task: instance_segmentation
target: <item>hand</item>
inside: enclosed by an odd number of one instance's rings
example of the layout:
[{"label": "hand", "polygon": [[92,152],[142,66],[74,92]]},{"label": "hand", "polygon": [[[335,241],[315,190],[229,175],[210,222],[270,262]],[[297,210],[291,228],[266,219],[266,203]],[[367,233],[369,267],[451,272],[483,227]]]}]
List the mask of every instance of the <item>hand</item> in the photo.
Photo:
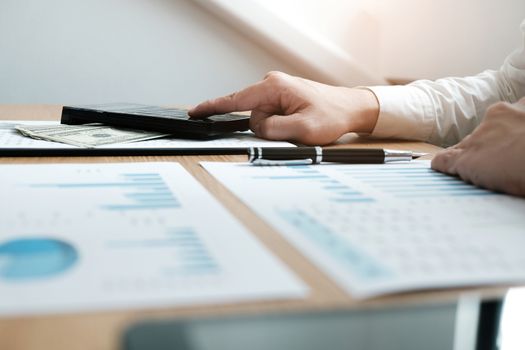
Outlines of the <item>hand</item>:
[{"label": "hand", "polygon": [[464,180],[473,184],[490,189],[520,196],[525,196],[525,98],[522,98],[517,104],[497,103],[489,108],[483,121],[472,133],[456,145],[438,153],[432,162],[432,168],[442,172],[460,176]]},{"label": "hand", "polygon": [[269,72],[263,80],[240,91],[226,96],[204,102],[189,111],[189,115],[194,118],[201,118],[216,114],[251,110],[250,129],[259,137],[275,140],[288,140],[310,145],[322,145],[332,143],[344,134],[350,132],[371,133],[376,123],[379,111],[379,106],[375,95],[369,90],[330,86],[278,72]]}]

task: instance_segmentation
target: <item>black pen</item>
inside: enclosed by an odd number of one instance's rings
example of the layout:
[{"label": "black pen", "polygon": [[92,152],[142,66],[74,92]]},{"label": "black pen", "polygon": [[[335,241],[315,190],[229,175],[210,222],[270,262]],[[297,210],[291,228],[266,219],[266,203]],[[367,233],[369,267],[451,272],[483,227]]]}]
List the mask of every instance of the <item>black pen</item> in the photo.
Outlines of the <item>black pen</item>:
[{"label": "black pen", "polygon": [[5,157],[80,157],[123,156],[169,156],[192,155],[240,155],[246,153],[246,148],[191,148],[177,148],[173,147],[169,148],[136,148],[132,147],[126,148],[85,148],[81,147],[61,148],[4,148],[0,147],[0,158]]},{"label": "black pen", "polygon": [[249,162],[255,165],[272,165],[317,164],[324,162],[331,162],[351,164],[377,164],[404,161],[410,161],[415,158],[425,155],[425,153],[417,153],[410,151],[382,149],[360,148],[324,148],[316,146],[314,147],[286,147],[270,148],[252,147],[248,149]]}]

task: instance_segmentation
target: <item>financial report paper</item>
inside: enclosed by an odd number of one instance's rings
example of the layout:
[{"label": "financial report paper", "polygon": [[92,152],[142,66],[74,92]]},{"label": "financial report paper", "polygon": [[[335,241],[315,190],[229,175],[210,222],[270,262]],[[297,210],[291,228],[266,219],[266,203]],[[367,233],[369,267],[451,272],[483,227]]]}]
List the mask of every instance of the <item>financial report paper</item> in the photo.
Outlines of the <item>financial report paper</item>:
[{"label": "financial report paper", "polygon": [[432,171],[428,161],[415,161],[410,163],[379,165],[355,165],[255,166],[243,163],[201,163],[207,170],[290,241],[299,250],[318,265],[354,297],[369,297],[381,294],[419,289],[502,283],[517,283],[525,281],[525,200],[492,192],[469,185],[456,178]]},{"label": "financial report paper", "polygon": [[[296,147],[292,143],[281,141],[272,141],[256,138],[252,132],[238,132],[226,137],[209,140],[197,140],[170,138],[171,137],[128,143],[118,143],[98,146],[97,148],[148,148],[152,149],[157,148],[190,149],[236,148],[259,147]],[[15,129],[15,125],[40,126],[57,124],[61,124],[59,122],[47,121],[33,121],[5,120],[0,122],[0,148],[13,149],[11,148],[33,149],[44,148],[67,149],[74,149],[79,147],[62,143],[33,139],[22,135]]]},{"label": "financial report paper", "polygon": [[245,300],[305,297],[308,288],[279,260],[275,257],[237,221],[178,163],[121,163],[114,164],[10,165],[0,165],[0,214],[0,315],[12,315],[127,308],[164,307],[200,303],[232,302]]}]

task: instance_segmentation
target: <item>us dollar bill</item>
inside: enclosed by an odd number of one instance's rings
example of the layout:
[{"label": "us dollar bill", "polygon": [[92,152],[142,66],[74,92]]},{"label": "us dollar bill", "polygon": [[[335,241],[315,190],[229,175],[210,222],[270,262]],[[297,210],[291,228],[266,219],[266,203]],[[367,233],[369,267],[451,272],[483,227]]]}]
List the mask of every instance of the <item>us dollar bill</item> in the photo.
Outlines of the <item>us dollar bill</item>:
[{"label": "us dollar bill", "polygon": [[156,132],[138,130],[122,129],[100,124],[77,125],[51,124],[49,125],[40,125],[36,126],[30,125],[18,125],[14,128],[19,131],[22,135],[36,139],[63,143],[80,147],[91,148],[104,145],[142,141],[164,137],[170,135]]}]

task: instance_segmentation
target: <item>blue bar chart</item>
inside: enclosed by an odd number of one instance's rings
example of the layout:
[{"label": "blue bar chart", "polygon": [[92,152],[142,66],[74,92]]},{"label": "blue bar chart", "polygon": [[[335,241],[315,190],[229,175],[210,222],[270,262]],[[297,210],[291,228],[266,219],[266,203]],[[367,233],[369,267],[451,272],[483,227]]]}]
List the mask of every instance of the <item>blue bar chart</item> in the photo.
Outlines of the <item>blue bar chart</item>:
[{"label": "blue bar chart", "polygon": [[395,165],[379,167],[375,166],[365,167],[342,167],[338,171],[343,174],[399,198],[423,198],[442,197],[489,196],[497,194],[497,193],[474,186],[465,182],[458,178],[437,172],[429,168],[401,167]]},{"label": "blue bar chart", "polygon": [[180,203],[164,180],[160,174],[152,172],[143,173],[125,173],[119,174],[117,181],[105,182],[95,181],[89,182],[77,182],[55,183],[33,184],[32,187],[39,188],[53,188],[67,190],[79,190],[102,191],[115,190],[121,192],[121,200],[119,203],[105,204],[100,208],[111,211],[127,211],[144,210],[167,209],[174,209],[180,207]]},{"label": "blue bar chart", "polygon": [[167,252],[171,255],[170,264],[163,268],[163,272],[166,276],[177,277],[198,277],[204,275],[213,275],[221,272],[220,265],[212,255],[210,251],[196,232],[194,228],[188,227],[180,227],[176,228],[168,228],[164,236],[135,239],[110,240],[107,244],[108,249],[123,250],[139,250],[144,253],[153,254],[159,254],[163,252]]},{"label": "blue bar chart", "polygon": [[294,165],[285,167],[285,174],[262,176],[259,175],[251,177],[255,180],[264,180],[274,182],[276,186],[285,185],[293,183],[297,183],[304,188],[316,189],[322,192],[332,201],[338,203],[369,203],[374,201],[374,198],[370,197],[350,186],[328,175],[321,173],[318,168],[306,165]]}]

